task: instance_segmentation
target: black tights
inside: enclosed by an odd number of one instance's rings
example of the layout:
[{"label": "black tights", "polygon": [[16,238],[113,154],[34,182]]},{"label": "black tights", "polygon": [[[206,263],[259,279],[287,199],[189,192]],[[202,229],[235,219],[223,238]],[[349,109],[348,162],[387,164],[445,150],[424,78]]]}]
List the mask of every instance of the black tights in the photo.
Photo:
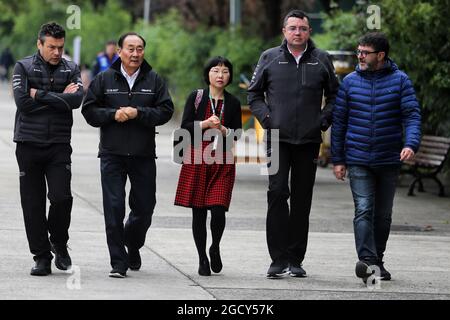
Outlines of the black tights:
[{"label": "black tights", "polygon": [[[193,216],[192,227],[193,235],[195,243],[198,253],[200,260],[207,258],[206,252],[207,234],[206,224],[207,218],[207,209],[203,209],[193,208]],[[210,223],[212,238],[212,243],[211,247],[218,249],[225,227],[225,208],[220,206],[216,206],[211,208],[211,223]]]}]

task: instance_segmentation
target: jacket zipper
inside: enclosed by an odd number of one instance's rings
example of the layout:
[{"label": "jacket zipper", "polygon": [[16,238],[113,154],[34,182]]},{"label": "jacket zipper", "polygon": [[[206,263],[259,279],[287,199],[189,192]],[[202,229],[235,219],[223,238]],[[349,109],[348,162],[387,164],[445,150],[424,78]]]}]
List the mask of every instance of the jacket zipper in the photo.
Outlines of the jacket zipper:
[{"label": "jacket zipper", "polygon": [[304,63],[302,63],[302,85],[304,86],[306,83],[306,67]]},{"label": "jacket zipper", "polygon": [[[128,123],[127,137],[127,142],[128,150],[127,155],[130,156],[131,156],[130,149],[130,142],[131,144],[130,138],[131,132],[130,134],[131,128],[130,130],[130,126]],[[128,106],[130,106],[131,105],[132,93],[131,89],[128,84],[128,81],[126,81],[129,89],[128,96],[128,102],[129,100]]]},{"label": "jacket zipper", "polygon": [[[127,126],[127,142],[126,140],[127,148],[127,156],[131,156],[130,147],[131,139],[130,141],[131,131],[131,126],[126,123],[125,123]],[[128,106],[131,105],[131,102],[133,94],[132,87],[131,89],[126,78],[120,73],[120,75],[126,83],[128,88]],[[133,86],[137,86],[136,85],[140,78],[141,74],[140,73],[138,77],[137,77]]]},{"label": "jacket zipper", "polygon": [[[45,63],[43,65],[49,76],[50,84],[50,92],[53,92],[54,78],[54,71],[50,71],[50,70]],[[50,124],[51,118],[49,118],[47,124],[47,140],[50,140]]]},{"label": "jacket zipper", "polygon": [[[299,62],[297,65],[297,79],[298,77],[297,86],[297,92],[296,96],[295,113],[296,117],[295,120],[296,122],[294,123],[299,123],[298,114],[299,113],[298,106],[301,104],[299,103],[300,97],[300,91],[303,84],[303,69],[304,65]],[[299,126],[295,126],[295,136],[296,140],[297,140],[299,136],[298,132],[299,128]],[[300,68],[301,70],[298,69]]]},{"label": "jacket zipper", "polygon": [[372,93],[371,101],[372,99],[371,107],[371,134],[370,153],[370,158],[372,159],[373,146],[373,142],[375,138],[374,117],[375,119],[375,79],[372,79]]}]

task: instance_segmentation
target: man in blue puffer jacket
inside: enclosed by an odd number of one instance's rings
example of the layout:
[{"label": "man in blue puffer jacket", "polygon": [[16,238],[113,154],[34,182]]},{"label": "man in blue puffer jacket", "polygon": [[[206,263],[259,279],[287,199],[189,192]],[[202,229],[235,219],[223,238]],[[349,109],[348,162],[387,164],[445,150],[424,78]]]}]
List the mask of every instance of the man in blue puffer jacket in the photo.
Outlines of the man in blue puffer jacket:
[{"label": "man in blue puffer jacket", "polygon": [[389,41],[383,33],[372,32],[360,38],[357,53],[359,64],[355,71],[344,78],[339,90],[333,113],[331,140],[332,146],[332,161],[334,165],[334,173],[337,179],[344,180],[347,169],[355,206],[354,228],[356,248],[359,260],[356,266],[355,274],[365,282],[373,273],[380,276],[382,280],[391,280],[391,274],[384,268],[383,258],[390,231],[393,202],[401,162],[412,159],[420,144],[421,128],[420,108],[416,98],[414,89],[407,75],[398,69],[397,65],[389,58]]}]

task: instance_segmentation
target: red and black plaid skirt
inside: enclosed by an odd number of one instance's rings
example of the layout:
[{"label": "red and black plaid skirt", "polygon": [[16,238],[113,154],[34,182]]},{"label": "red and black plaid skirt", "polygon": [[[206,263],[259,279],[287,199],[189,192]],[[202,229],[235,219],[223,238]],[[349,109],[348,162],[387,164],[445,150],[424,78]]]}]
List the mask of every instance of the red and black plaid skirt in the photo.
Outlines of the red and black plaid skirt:
[{"label": "red and black plaid skirt", "polygon": [[[220,206],[224,207],[228,210],[231,200],[232,192],[235,180],[235,165],[233,160],[233,154],[227,152],[224,156],[223,164],[217,163],[207,164],[202,160],[202,164],[194,164],[194,157],[197,152],[197,159],[203,159],[203,153],[205,149],[211,142],[203,142],[201,150],[192,148],[186,152],[186,156],[191,156],[191,164],[185,163],[182,165],[179,177],[175,200],[175,205],[192,208],[210,208],[214,206]],[[206,112],[205,118],[209,118],[211,112]],[[210,154],[215,157],[214,151]]]},{"label": "red and black plaid skirt", "polygon": [[[218,163],[208,164],[203,163],[201,164],[183,164],[180,173],[175,201],[175,205],[193,208],[209,208],[215,206],[222,206],[228,209],[230,205],[235,178],[235,164],[216,164]],[[191,155],[195,152],[192,148]]]}]

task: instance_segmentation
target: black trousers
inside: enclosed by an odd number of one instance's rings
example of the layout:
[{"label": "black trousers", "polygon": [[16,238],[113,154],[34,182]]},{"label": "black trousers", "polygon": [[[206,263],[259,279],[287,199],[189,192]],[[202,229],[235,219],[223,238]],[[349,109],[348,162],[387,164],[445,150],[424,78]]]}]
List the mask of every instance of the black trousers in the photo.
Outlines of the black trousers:
[{"label": "black trousers", "polygon": [[[104,214],[108,248],[109,248],[111,266],[125,272],[128,268],[128,257],[125,247],[136,249],[140,249],[145,243],[146,234],[151,224],[152,220],[153,211],[156,204],[156,166],[154,158],[142,157],[135,157],[111,155],[105,155],[101,157],[101,177],[102,185]],[[125,202],[126,194],[125,187],[128,176],[131,186],[129,198],[130,214],[124,226],[125,212]]]},{"label": "black trousers", "polygon": [[[66,245],[69,238],[68,232],[70,224],[73,198],[71,192],[71,159],[72,149],[70,144],[55,144],[40,146],[27,143],[17,143],[16,150],[16,156],[20,172],[20,193],[26,232],[30,250],[35,260],[39,258],[52,258],[50,251],[49,234],[51,242],[61,246]],[[46,201],[47,186],[50,205],[47,219],[46,211]]]},{"label": "black trousers", "polygon": [[[266,226],[268,248],[272,261],[276,262],[291,263],[301,263],[304,258],[307,246],[309,226],[309,219],[317,166],[317,159],[320,145],[316,144],[294,145],[280,142],[279,147],[279,170],[269,176],[268,207]],[[277,147],[272,143],[272,158]],[[289,173],[291,174],[290,179],[290,189],[289,186]],[[290,197],[290,206],[287,202]]]}]

